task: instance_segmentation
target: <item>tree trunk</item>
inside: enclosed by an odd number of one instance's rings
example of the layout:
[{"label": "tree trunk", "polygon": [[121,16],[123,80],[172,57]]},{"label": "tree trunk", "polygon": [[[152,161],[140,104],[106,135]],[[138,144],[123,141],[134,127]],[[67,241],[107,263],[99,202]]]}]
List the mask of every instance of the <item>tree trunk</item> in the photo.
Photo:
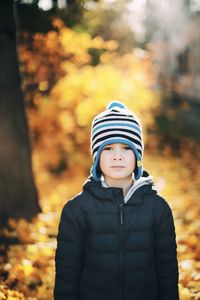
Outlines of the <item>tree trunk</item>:
[{"label": "tree trunk", "polygon": [[16,32],[13,6],[15,0],[0,0],[0,221],[2,225],[8,218],[25,218],[29,220],[39,212],[41,211],[38,202],[38,196],[34,181],[32,170],[31,154],[31,150],[28,133],[28,127],[26,118],[24,102],[21,87],[17,54],[16,45]]}]

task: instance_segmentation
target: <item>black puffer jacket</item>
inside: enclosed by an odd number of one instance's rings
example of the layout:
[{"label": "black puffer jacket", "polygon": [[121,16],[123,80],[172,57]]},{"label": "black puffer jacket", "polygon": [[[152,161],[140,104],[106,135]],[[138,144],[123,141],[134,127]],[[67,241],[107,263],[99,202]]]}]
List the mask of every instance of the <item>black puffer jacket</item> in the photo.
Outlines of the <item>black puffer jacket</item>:
[{"label": "black puffer jacket", "polygon": [[90,178],[85,184],[82,192],[64,206],[59,227],[58,240],[56,255],[56,276],[54,294],[55,300],[175,300],[179,299],[178,292],[178,269],[176,253],[176,244],[174,223],[170,207],[164,199],[157,195],[151,184],[139,187],[125,205],[121,188],[103,188],[101,182],[97,182]]}]

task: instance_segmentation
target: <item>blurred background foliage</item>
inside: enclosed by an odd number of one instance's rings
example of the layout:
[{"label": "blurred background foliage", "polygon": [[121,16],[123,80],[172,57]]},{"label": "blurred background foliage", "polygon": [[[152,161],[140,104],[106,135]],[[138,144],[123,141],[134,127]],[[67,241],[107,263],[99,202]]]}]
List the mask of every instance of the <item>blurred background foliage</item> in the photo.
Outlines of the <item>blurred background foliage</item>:
[{"label": "blurred background foliage", "polygon": [[199,123],[200,103],[200,40],[199,36],[200,8],[199,1],[191,0],[166,1],[146,0],[121,1],[109,0],[36,0],[15,0],[18,34],[18,55],[32,148],[33,167],[43,213],[42,211],[30,224],[23,219],[17,220],[10,219],[3,233],[6,242],[0,249],[2,256],[0,271],[0,299],[52,299],[54,263],[55,240],[61,208],[66,201],[81,189],[81,185],[89,174],[92,161],[90,154],[90,128],[93,117],[99,112],[105,109],[109,101],[114,99],[121,100],[142,119],[145,142],[145,150],[144,167],[153,174],[157,188],[168,200],[172,208],[176,224],[180,273],[180,292],[181,300],[199,300],[200,278],[199,217],[200,213],[199,198],[200,155],[199,146],[200,127]]},{"label": "blurred background foliage", "polygon": [[[58,174],[66,169],[74,171],[74,165],[77,171],[84,170],[88,173],[88,168],[91,164],[89,144],[91,122],[95,114],[104,109],[111,99],[125,99],[125,102],[139,114],[144,116],[146,126],[152,122],[151,112],[158,104],[158,96],[149,89],[153,76],[149,74],[152,67],[149,54],[145,53],[140,57],[140,50],[136,49],[134,53],[121,55],[117,54],[118,42],[113,40],[106,41],[100,36],[92,37],[86,32],[77,32],[64,26],[63,22],[58,19],[54,19],[53,23],[57,31],[51,31],[47,34],[38,33],[34,35],[30,45],[27,41],[28,35],[24,34],[22,43],[19,48],[21,63],[21,72],[24,78],[23,87],[26,98],[34,150],[38,149],[38,160],[52,173]],[[46,154],[50,154],[51,160]],[[51,138],[56,135],[56,139]],[[139,99],[134,101],[131,99]]]},{"label": "blurred background foliage", "polygon": [[[198,156],[199,147],[195,147],[200,135],[199,118],[200,108],[199,87],[200,73],[197,67],[200,63],[199,18],[199,5],[194,1],[178,1],[170,16],[166,13],[170,8],[171,0],[162,5],[153,0],[149,1],[88,1],[16,1],[20,31],[19,36],[19,54],[24,93],[26,102],[34,149],[40,149],[38,159],[53,174],[58,174],[66,170],[73,170],[74,163],[78,161],[79,168],[87,174],[91,163],[89,152],[89,140],[90,124],[93,116],[105,107],[109,99],[118,99],[123,101],[135,111],[138,115],[143,117],[144,131],[148,133],[147,146],[152,147],[156,142],[156,147],[160,149],[170,145],[173,153],[177,155],[184,151],[185,144],[190,144],[194,155]],[[38,22],[31,21],[37,14]],[[51,160],[46,156],[46,152],[51,153]],[[176,20],[180,21],[177,26],[172,26]],[[57,139],[51,138],[57,132]]]}]

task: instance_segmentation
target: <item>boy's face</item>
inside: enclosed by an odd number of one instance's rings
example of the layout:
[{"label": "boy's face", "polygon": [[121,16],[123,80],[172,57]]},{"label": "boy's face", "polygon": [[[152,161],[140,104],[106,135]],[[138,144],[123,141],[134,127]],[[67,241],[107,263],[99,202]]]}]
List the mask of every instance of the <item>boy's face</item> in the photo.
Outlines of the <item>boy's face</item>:
[{"label": "boy's face", "polygon": [[118,179],[126,180],[124,179],[130,180],[131,177],[132,179],[132,174],[135,168],[136,163],[136,159],[134,153],[132,149],[129,145],[118,143],[114,143],[116,144],[110,144],[105,146],[101,153],[100,158],[100,167],[105,179],[114,180],[120,180]]}]

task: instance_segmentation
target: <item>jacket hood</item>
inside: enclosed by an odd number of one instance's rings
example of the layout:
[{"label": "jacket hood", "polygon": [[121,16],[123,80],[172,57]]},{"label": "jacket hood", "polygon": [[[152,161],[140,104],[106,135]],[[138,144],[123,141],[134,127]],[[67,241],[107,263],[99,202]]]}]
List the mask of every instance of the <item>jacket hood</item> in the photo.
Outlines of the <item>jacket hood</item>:
[{"label": "jacket hood", "polygon": [[96,181],[91,175],[83,185],[83,190],[88,192],[92,194],[96,198],[104,200],[103,201],[116,199],[116,197],[120,195],[121,197],[123,196],[124,202],[130,204],[138,204],[142,201],[140,201],[144,194],[155,193],[157,192],[153,183],[153,178],[145,171],[143,171],[142,178],[141,176],[139,180],[134,181],[133,185],[130,189],[125,197],[123,195],[123,192],[122,188],[114,187],[108,187],[104,181]]}]

